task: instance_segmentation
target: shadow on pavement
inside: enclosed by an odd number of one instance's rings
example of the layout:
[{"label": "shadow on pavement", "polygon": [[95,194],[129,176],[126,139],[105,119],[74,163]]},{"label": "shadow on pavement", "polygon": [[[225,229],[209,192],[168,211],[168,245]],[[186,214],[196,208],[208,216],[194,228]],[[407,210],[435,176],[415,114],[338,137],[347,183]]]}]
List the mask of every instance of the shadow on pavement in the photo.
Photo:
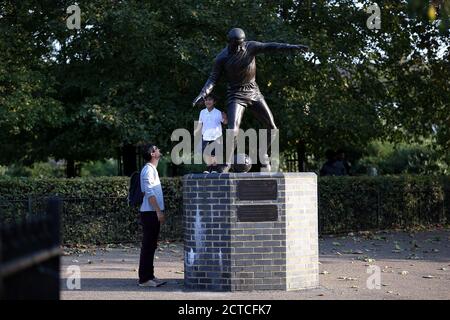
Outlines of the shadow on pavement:
[{"label": "shadow on pavement", "polygon": [[[81,281],[81,287],[80,291],[126,291],[147,292],[145,291],[159,292],[157,291],[163,292],[184,291],[183,283],[183,279],[160,279],[167,282],[163,285],[159,287],[139,287],[138,284],[137,279],[125,278],[83,278]],[[60,288],[61,286],[61,291],[74,291],[67,289],[66,279],[61,279]]]}]

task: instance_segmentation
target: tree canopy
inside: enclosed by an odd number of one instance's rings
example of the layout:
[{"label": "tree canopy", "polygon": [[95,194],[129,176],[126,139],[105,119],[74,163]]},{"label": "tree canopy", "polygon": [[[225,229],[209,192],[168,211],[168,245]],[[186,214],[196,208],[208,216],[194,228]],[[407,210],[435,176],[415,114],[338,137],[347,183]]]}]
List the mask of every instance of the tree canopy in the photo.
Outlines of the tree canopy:
[{"label": "tree canopy", "polygon": [[[370,15],[365,9],[373,2],[367,1],[225,1],[211,0],[201,1],[179,0],[175,1],[95,0],[78,2],[81,12],[81,29],[68,30],[66,8],[73,3],[69,1],[5,0],[0,3],[0,136],[2,143],[0,165],[19,161],[30,163],[50,156],[81,161],[115,156],[118,145],[154,140],[167,153],[171,148],[170,135],[175,128],[193,129],[193,121],[197,119],[199,110],[191,107],[191,101],[198,93],[209,75],[212,59],[226,44],[226,32],[233,27],[241,27],[247,32],[247,39],[308,44],[312,53],[304,55],[265,55],[257,58],[258,71],[257,80],[273,112],[280,131],[280,146],[282,150],[294,149],[298,143],[304,144],[308,153],[319,157],[326,148],[337,146],[362,149],[371,141],[382,138],[396,141],[432,138],[437,149],[449,158],[450,134],[448,104],[449,100],[449,53],[448,22],[449,2],[430,1],[377,1],[381,11],[381,30],[371,30],[365,24]],[[222,81],[215,91],[220,97],[219,108],[225,108],[225,85]],[[246,127],[258,125],[249,115],[244,120]]]}]

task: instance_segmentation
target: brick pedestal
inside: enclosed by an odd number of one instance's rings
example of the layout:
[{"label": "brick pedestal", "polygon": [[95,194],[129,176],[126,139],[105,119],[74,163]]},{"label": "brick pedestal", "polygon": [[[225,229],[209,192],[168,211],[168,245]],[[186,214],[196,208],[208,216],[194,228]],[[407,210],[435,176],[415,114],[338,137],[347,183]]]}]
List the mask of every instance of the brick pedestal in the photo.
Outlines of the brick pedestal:
[{"label": "brick pedestal", "polygon": [[189,289],[200,289],[218,291],[284,290],[297,290],[317,287],[319,283],[318,276],[318,228],[317,205],[317,176],[312,173],[232,173],[228,174],[191,174],[183,176],[183,195],[185,239],[185,287]]}]

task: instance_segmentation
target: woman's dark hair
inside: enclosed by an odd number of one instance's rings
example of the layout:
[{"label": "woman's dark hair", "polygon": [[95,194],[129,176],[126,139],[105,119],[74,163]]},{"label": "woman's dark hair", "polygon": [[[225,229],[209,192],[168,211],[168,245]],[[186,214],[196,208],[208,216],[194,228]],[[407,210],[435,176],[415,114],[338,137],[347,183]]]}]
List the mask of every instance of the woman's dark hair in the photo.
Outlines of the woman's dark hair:
[{"label": "woman's dark hair", "polygon": [[155,151],[157,146],[151,143],[147,143],[149,144],[146,144],[141,147],[143,159],[146,161],[150,161],[152,158],[152,157],[151,153]]}]

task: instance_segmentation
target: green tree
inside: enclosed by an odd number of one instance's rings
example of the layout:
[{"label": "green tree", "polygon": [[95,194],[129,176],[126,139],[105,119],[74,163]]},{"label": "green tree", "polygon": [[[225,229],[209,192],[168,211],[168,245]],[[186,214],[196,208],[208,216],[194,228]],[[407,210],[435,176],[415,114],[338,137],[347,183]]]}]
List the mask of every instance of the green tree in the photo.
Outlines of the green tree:
[{"label": "green tree", "polygon": [[[416,140],[432,137],[443,155],[447,154],[450,138],[446,106],[448,102],[449,50],[441,50],[449,43],[444,26],[448,21],[448,7],[438,7],[434,20],[419,13],[430,4],[414,5],[405,1],[378,1],[382,15],[382,30],[369,30],[366,26],[368,1],[360,1],[362,7],[351,0],[335,1],[257,1],[179,0],[171,2],[126,0],[121,1],[99,0],[79,2],[82,23],[80,31],[66,28],[67,8],[72,1],[5,0],[0,5],[0,136],[2,143],[0,162],[5,164],[17,161],[33,162],[50,156],[67,159],[69,164],[78,161],[97,160],[117,156],[117,147],[131,145],[144,141],[154,141],[168,154],[172,146],[170,135],[175,128],[192,128],[199,111],[190,105],[208,76],[213,58],[226,44],[226,32],[237,25],[245,30],[249,39],[309,44],[311,48],[311,55],[267,55],[258,57],[258,82],[273,112],[280,129],[282,150],[300,150],[317,158],[328,148],[346,147],[363,150],[373,139],[389,139],[393,141]],[[246,116],[244,126],[257,127],[255,120]],[[214,91],[224,98],[225,86],[222,82]],[[225,102],[222,98],[219,105],[223,109]]]},{"label": "green tree", "polygon": [[0,5],[0,139],[1,143],[0,164],[6,164],[18,161],[28,164],[47,157],[46,141],[42,140],[42,134],[57,127],[60,120],[64,115],[62,104],[58,101],[54,87],[55,79],[48,71],[48,60],[51,53],[51,49],[47,42],[51,29],[45,22],[45,18],[37,2],[32,5],[28,2],[3,1]]}]

